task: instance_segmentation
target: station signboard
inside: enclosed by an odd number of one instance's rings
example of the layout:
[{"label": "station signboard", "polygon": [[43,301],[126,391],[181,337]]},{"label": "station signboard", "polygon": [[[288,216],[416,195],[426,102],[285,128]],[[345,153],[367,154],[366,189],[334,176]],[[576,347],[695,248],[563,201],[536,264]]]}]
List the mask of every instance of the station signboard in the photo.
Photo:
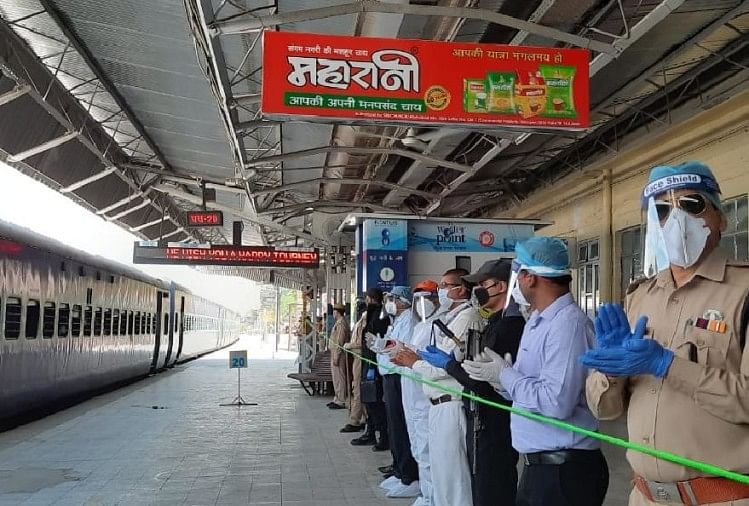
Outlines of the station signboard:
[{"label": "station signboard", "polygon": [[212,210],[206,210],[204,211],[188,211],[186,214],[187,225],[191,227],[206,227],[223,226],[223,215],[222,211]]},{"label": "station signboard", "polygon": [[589,126],[589,50],[395,39],[337,36],[288,32],[266,31],[263,36],[263,63],[262,112],[265,117],[281,119],[293,117],[314,120],[338,120],[346,122],[470,126],[532,129],[581,129]]},{"label": "station signboard", "polygon": [[215,245],[207,247],[160,247],[136,242],[134,245],[133,264],[195,265],[218,265],[256,267],[296,268],[318,268],[320,263],[319,249],[281,249],[272,247],[254,246]]}]

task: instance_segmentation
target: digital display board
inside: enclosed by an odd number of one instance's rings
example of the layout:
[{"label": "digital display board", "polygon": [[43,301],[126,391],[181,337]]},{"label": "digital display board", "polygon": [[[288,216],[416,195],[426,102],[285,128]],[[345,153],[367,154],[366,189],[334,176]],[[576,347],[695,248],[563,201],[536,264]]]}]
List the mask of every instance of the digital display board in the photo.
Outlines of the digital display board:
[{"label": "digital display board", "polygon": [[158,247],[142,245],[137,242],[134,245],[133,264],[199,265],[217,265],[259,267],[298,268],[318,268],[320,263],[320,255],[318,249],[281,249],[272,247],[254,246],[216,245],[209,247]]},{"label": "digital display board", "polygon": [[186,215],[187,225],[191,227],[200,227],[223,226],[223,214],[221,211],[213,210],[207,211],[188,211]]}]

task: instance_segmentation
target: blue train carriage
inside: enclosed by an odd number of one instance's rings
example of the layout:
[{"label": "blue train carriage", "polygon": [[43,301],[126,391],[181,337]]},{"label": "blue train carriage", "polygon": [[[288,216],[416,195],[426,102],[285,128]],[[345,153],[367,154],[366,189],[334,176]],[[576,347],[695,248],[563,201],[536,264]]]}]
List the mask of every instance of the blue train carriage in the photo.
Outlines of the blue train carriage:
[{"label": "blue train carriage", "polygon": [[150,277],[139,271],[77,250],[18,226],[0,221],[0,407],[0,421],[48,410],[77,398],[131,381],[235,342],[238,338],[237,315],[223,307],[192,294],[185,288]]}]

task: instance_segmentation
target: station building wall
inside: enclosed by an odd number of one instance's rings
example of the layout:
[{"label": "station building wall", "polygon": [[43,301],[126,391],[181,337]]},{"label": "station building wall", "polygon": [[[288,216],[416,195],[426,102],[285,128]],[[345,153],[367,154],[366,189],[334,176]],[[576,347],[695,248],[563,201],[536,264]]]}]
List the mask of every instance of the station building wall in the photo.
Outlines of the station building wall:
[{"label": "station building wall", "polygon": [[600,300],[599,269],[601,239],[604,234],[604,186],[608,177],[611,182],[612,300],[622,300],[629,280],[640,272],[644,233],[643,216],[640,210],[640,197],[651,167],[660,164],[674,164],[690,160],[699,160],[709,165],[714,172],[722,189],[724,207],[730,224],[721,244],[732,257],[745,260],[749,258],[748,236],[749,214],[747,203],[749,191],[749,91],[678,124],[663,133],[644,136],[616,155],[592,164],[579,173],[567,177],[549,188],[532,195],[517,208],[489,214],[493,217],[536,218],[553,222],[551,226],[539,230],[537,234],[557,236],[568,240],[574,260],[574,291],[581,306],[592,316]]}]

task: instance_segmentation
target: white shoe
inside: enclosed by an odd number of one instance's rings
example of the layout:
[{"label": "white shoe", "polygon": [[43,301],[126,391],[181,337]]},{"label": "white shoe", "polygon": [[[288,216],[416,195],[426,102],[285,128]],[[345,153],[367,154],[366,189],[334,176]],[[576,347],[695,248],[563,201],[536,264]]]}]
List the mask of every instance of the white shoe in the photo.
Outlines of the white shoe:
[{"label": "white shoe", "polygon": [[401,483],[396,487],[390,489],[386,495],[390,498],[410,498],[419,496],[421,492],[418,480],[408,485]]},{"label": "white shoe", "polygon": [[379,487],[389,492],[393,488],[402,485],[399,478],[394,476],[390,476],[390,477],[386,479],[379,484]]}]

